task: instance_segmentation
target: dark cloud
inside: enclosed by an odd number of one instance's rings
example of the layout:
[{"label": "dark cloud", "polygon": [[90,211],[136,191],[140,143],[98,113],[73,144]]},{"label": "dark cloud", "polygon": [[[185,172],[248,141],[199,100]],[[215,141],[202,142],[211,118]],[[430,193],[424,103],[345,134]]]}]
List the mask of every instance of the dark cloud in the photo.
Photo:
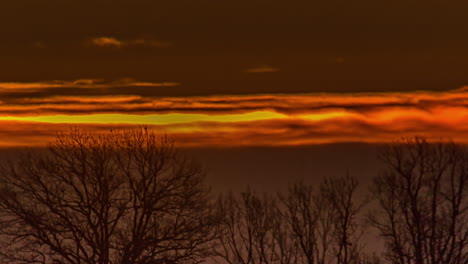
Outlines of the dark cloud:
[{"label": "dark cloud", "polygon": [[[468,8],[467,1],[452,1],[448,3],[432,0],[405,1],[399,0],[388,2],[365,0],[351,1],[317,1],[295,0],[291,2],[258,0],[220,1],[209,0],[153,1],[142,0],[128,1],[89,1],[26,0],[22,1],[2,1],[0,7],[3,12],[0,18],[0,33],[3,40],[0,44],[0,81],[35,81],[47,79],[65,79],[96,78],[117,79],[127,76],[146,81],[177,80],[185,85],[172,89],[172,95],[199,95],[216,94],[332,92],[373,91],[446,90],[468,84],[465,70],[468,66],[468,22],[464,11]],[[87,47],[83,42],[104,37],[125,48],[112,49]],[[281,71],[270,74],[245,74],[245,68],[266,63]],[[45,48],[36,48],[33,43],[45,43]],[[140,93],[149,93],[145,88]]]}]

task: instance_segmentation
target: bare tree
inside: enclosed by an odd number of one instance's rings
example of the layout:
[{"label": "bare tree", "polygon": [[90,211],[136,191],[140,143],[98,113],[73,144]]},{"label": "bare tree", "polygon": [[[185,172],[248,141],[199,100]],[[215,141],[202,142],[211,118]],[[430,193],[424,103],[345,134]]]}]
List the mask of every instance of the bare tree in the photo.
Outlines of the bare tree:
[{"label": "bare tree", "polygon": [[358,182],[347,174],[345,177],[328,178],[324,179],[318,191],[314,191],[313,187],[302,182],[294,184],[289,188],[287,196],[280,196],[285,208],[283,213],[284,221],[290,225],[293,235],[299,243],[304,263],[311,264],[317,263],[318,264],[334,263],[343,264],[360,263],[362,256],[360,241],[361,227],[358,222],[357,217],[364,205],[364,200],[357,198],[356,194]]},{"label": "bare tree", "polygon": [[328,178],[323,181],[321,188],[321,195],[325,198],[326,204],[332,208],[333,216],[334,243],[333,243],[337,264],[351,264],[358,263],[361,258],[362,254],[360,239],[363,231],[357,218],[362,209],[366,203],[365,198],[360,197],[356,197],[359,182],[348,174],[344,177]]},{"label": "bare tree", "polygon": [[220,223],[217,227],[217,243],[215,247],[215,254],[224,262],[232,264],[252,264],[256,263],[277,264],[326,264],[330,263],[347,264],[374,263],[375,258],[371,258],[362,254],[360,246],[360,236],[361,228],[358,224],[357,216],[364,204],[356,195],[358,183],[355,179],[349,176],[325,179],[318,190],[314,191],[313,187],[300,181],[290,186],[286,194],[280,193],[275,197],[267,195],[260,196],[249,189],[238,197],[232,194],[220,198],[217,205]]},{"label": "bare tree", "polygon": [[406,264],[468,264],[468,156],[465,148],[451,143],[435,143],[431,144],[421,138],[413,138],[397,142],[386,147],[379,156],[386,166],[385,172],[375,179],[373,187],[374,195],[379,205],[379,209],[371,215],[371,221],[378,229],[385,240],[387,248],[386,253],[387,258],[391,263]]},{"label": "bare tree", "polygon": [[332,216],[330,208],[326,204],[326,200],[314,193],[312,186],[306,185],[302,182],[298,182],[289,187],[287,195],[278,194],[283,205],[282,216],[284,220],[290,227],[292,235],[300,246],[302,263],[312,264],[317,263],[324,264],[327,258],[327,254],[332,240]]},{"label": "bare tree", "polygon": [[262,197],[250,189],[236,196],[231,193],[227,196],[218,198],[218,214],[220,221],[217,230],[217,242],[214,246],[215,255],[225,262],[232,264],[246,264],[263,263],[267,264],[272,263],[284,264],[297,263],[297,254],[298,250],[297,245],[291,242],[291,238],[286,225],[279,216],[276,206],[276,201],[273,197],[265,195]]},{"label": "bare tree", "polygon": [[116,131],[97,136],[76,129],[60,134],[50,145],[46,153],[30,153],[22,157],[20,161],[10,162],[2,168],[0,175],[0,202],[2,246],[1,253],[6,258],[17,263],[116,264],[198,263],[207,253],[207,243],[211,238],[213,221],[210,213],[209,191],[203,182],[204,175],[200,167],[186,159],[176,150],[171,139],[155,135],[150,129],[144,127],[136,130]]}]

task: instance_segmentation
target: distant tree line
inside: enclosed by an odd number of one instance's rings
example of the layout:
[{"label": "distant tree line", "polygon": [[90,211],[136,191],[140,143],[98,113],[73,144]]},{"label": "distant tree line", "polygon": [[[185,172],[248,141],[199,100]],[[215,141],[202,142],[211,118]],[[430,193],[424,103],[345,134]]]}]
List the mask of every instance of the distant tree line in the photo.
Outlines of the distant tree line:
[{"label": "distant tree line", "polygon": [[[468,148],[452,143],[429,143],[423,138],[404,139],[388,145],[378,154],[385,170],[375,178],[368,191],[361,188],[357,179],[348,174],[333,178],[325,178],[320,184],[313,186],[302,181],[292,183],[286,191],[278,193],[260,193],[248,188],[243,192],[214,195],[204,181],[203,168],[179,152],[170,138],[157,135],[146,126],[135,130],[115,131],[100,135],[93,135],[78,129],[71,129],[58,135],[45,152],[26,152],[21,158],[2,162],[0,169],[0,263],[70,264],[159,264],[184,263],[276,264],[468,264]],[[381,252],[369,252],[364,235],[370,230],[376,230],[386,248]]]}]

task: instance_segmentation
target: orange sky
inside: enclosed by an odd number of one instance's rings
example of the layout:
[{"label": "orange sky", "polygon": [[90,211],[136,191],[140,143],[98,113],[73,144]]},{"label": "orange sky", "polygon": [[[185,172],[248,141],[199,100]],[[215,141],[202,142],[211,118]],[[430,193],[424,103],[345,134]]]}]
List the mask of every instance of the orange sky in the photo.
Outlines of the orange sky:
[{"label": "orange sky", "polygon": [[280,94],[220,95],[192,97],[156,97],[136,95],[118,96],[105,95],[87,96],[74,95],[70,96],[52,94],[40,97],[24,97],[22,93],[52,88],[67,89],[104,89],[120,85],[124,82],[127,87],[143,85],[147,87],[173,86],[177,83],[145,83],[128,80],[113,82],[105,82],[97,80],[78,80],[35,83],[0,83],[0,94],[8,92],[9,97],[0,101],[0,146],[42,146],[61,129],[72,126],[81,126],[96,132],[104,132],[112,128],[122,128],[138,125],[149,125],[160,131],[175,137],[180,146],[281,146],[344,142],[365,142],[374,143],[389,142],[400,137],[420,135],[436,140],[450,138],[467,144],[468,120],[468,92],[463,88],[446,92],[405,92],[352,93]]},{"label": "orange sky", "polygon": [[125,127],[145,124],[175,136],[179,144],[187,146],[277,146],[304,145],[332,142],[387,142],[403,136],[423,135],[432,139],[449,138],[466,143],[467,95],[462,87],[468,85],[468,20],[466,16],[468,1],[456,1],[450,4],[437,0],[415,1],[398,0],[392,1],[359,0],[355,1],[282,1],[260,0],[215,1],[211,0],[155,1],[142,0],[122,1],[91,1],[23,0],[19,1],[0,1],[0,37],[0,146],[43,145],[59,130],[73,125],[86,127],[95,131],[105,131],[113,127]]}]

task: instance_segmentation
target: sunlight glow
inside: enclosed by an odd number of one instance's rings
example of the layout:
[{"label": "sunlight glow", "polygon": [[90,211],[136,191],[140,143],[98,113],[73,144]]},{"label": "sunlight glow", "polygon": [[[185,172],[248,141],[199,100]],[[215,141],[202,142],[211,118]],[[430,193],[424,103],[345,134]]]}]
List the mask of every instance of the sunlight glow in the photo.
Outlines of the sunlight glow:
[{"label": "sunlight glow", "polygon": [[319,121],[329,119],[339,118],[343,118],[358,117],[359,115],[343,111],[338,111],[334,112],[328,112],[320,113],[308,114],[304,114],[298,115],[298,117],[305,120],[314,121]]},{"label": "sunlight glow", "polygon": [[273,112],[260,111],[258,112],[254,112],[242,114],[226,115],[189,114],[182,114],[176,113],[172,114],[152,115],[139,115],[117,114],[102,114],[80,115],[60,115],[44,116],[22,117],[0,117],[0,120],[7,121],[21,121],[69,124],[139,124],[164,125],[199,122],[240,122],[262,120],[271,119],[286,118],[286,115]]},{"label": "sunlight glow", "polygon": [[[286,146],[346,142],[358,142],[375,143],[390,142],[400,137],[422,136],[435,140],[443,138],[468,143],[468,89],[458,89],[444,92],[369,93],[331,94],[263,94],[241,95],[219,95],[188,97],[151,97],[139,95],[59,96],[53,95],[35,98],[19,96],[0,100],[0,146],[37,146],[42,145],[54,138],[56,132],[70,127],[70,124],[99,133],[105,133],[111,129],[127,128],[140,125],[148,125],[175,138],[179,145],[196,147],[211,146],[221,147],[244,146]],[[84,90],[89,85],[102,85],[97,81],[82,81],[67,82]],[[134,85],[133,82],[125,81],[125,85]],[[20,94],[23,89],[22,85],[16,91]],[[8,83],[2,87],[16,86]]]}]

